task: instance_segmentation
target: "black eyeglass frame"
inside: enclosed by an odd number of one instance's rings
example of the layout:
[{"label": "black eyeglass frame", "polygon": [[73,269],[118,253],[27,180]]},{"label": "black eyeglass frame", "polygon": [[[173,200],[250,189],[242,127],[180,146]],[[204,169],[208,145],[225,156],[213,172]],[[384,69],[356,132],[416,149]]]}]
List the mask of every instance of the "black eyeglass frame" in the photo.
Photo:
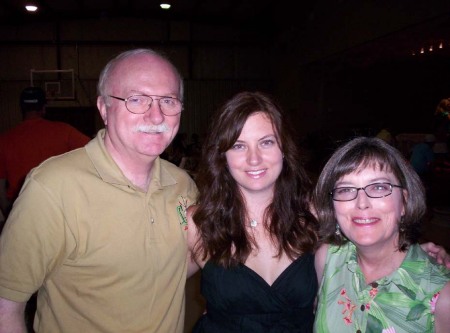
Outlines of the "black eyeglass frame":
[{"label": "black eyeglass frame", "polygon": [[[367,185],[363,187],[358,187],[360,188],[349,186],[344,186],[335,188],[329,193],[333,201],[344,202],[351,201],[355,200],[358,196],[359,190],[363,190],[367,196],[367,197],[372,198],[381,198],[386,197],[392,194],[393,190],[393,188],[403,188],[403,186],[393,184],[385,182],[380,182],[382,183],[372,183]],[[390,193],[387,194],[382,196],[375,196],[375,197],[370,195],[366,192],[366,188],[375,185],[389,185],[390,189]],[[335,199],[334,196],[334,192],[339,189],[352,189],[356,190],[355,192],[355,196],[353,199],[343,200]]]},{"label": "black eyeglass frame", "polygon": [[[169,96],[149,95],[139,94],[135,94],[137,95],[133,95],[126,97],[128,98],[123,98],[111,95],[106,95],[109,97],[125,102],[126,109],[131,113],[136,114],[145,114],[151,107],[154,101],[157,100],[160,107],[161,112],[166,116],[175,116],[179,114],[183,111],[183,103],[177,98]],[[139,113],[134,112],[129,109],[127,103],[129,98],[140,96],[149,97],[152,101],[148,104],[148,108],[145,112]],[[180,111],[178,113],[174,114],[166,114],[162,109],[159,101],[164,98],[169,98],[174,99],[179,101],[181,105]],[[155,98],[153,97],[158,97],[160,98]]]}]

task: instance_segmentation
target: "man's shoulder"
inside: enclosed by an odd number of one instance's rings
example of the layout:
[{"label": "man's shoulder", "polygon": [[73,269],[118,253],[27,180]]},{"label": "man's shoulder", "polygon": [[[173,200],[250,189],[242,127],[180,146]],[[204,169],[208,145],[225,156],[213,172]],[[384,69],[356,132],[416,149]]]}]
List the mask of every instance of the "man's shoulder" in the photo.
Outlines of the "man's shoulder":
[{"label": "man's shoulder", "polygon": [[60,174],[68,171],[72,171],[80,168],[80,165],[84,165],[88,157],[84,146],[70,151],[56,156],[51,157],[42,162],[39,166],[33,169],[44,175],[46,174],[53,175]]},{"label": "man's shoulder", "polygon": [[70,196],[79,187],[83,184],[86,184],[86,179],[92,180],[91,176],[95,174],[95,170],[86,153],[84,148],[79,148],[64,154],[52,157],[51,157],[40,164],[29,172],[25,180],[23,188],[35,188],[39,183],[39,187],[46,188],[46,191],[64,194]]},{"label": "man's shoulder", "polygon": [[160,158],[161,181],[162,186],[175,186],[180,189],[180,188],[184,191],[197,194],[197,188],[195,182],[187,172],[187,171],[165,160],[161,159]]},{"label": "man's shoulder", "polygon": [[161,169],[165,171],[170,173],[173,177],[187,178],[191,179],[191,178],[187,172],[187,171],[183,169],[168,161],[161,158],[160,160],[161,162]]}]

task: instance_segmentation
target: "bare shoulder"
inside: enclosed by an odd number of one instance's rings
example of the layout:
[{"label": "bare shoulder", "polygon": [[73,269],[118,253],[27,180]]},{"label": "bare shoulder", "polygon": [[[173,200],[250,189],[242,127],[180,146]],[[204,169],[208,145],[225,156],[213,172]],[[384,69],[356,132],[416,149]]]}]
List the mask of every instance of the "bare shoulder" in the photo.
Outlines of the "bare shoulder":
[{"label": "bare shoulder", "polygon": [[187,212],[187,217],[191,219],[192,221],[192,217],[196,210],[197,210],[198,206],[196,205],[192,205],[188,207]]},{"label": "bare shoulder", "polygon": [[199,246],[201,247],[200,238],[200,234],[196,225],[193,220],[193,216],[198,206],[194,205],[187,208],[187,214],[188,230],[187,234],[188,252],[188,277],[194,274],[199,268],[202,269],[205,264],[205,260],[196,256],[195,253]]},{"label": "bare shoulder", "polygon": [[192,234],[192,232],[193,230],[195,234],[197,232],[197,228],[194,222],[193,217],[194,214],[197,209],[197,205],[191,205],[193,206],[189,206],[186,212],[186,214],[188,225],[188,234]]},{"label": "bare shoulder", "polygon": [[319,283],[322,279],[324,269],[326,261],[327,254],[329,245],[327,244],[322,244],[318,249],[315,254],[315,267]]},{"label": "bare shoulder", "polygon": [[449,332],[450,322],[450,315],[449,317],[450,309],[450,282],[449,280],[441,291],[438,299],[436,303],[435,312],[435,332],[438,333]]}]

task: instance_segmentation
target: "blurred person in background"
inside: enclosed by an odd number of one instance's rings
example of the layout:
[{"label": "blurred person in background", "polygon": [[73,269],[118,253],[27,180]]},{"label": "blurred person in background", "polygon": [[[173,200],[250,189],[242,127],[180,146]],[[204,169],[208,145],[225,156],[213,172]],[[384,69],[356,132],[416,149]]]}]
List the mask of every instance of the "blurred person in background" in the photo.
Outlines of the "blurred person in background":
[{"label": "blurred person in background", "polygon": [[59,155],[74,149],[82,147],[91,139],[67,123],[47,120],[44,118],[46,106],[46,96],[44,91],[38,87],[27,87],[20,93],[20,106],[23,117],[23,121],[15,127],[0,135],[0,207],[5,217],[9,214],[12,204],[17,197],[27,174],[32,169],[48,158],[54,156]]}]

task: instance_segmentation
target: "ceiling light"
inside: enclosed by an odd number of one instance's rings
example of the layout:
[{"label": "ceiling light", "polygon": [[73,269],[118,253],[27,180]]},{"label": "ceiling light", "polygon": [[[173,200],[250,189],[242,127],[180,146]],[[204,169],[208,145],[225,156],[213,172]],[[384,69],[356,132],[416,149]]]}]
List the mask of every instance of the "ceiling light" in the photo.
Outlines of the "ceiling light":
[{"label": "ceiling light", "polygon": [[26,10],[29,12],[33,12],[37,11],[38,7],[37,6],[32,4],[29,4],[25,6]]},{"label": "ceiling light", "polygon": [[166,1],[167,2],[162,2],[160,5],[161,8],[166,10],[171,8],[171,4],[170,3]]}]

